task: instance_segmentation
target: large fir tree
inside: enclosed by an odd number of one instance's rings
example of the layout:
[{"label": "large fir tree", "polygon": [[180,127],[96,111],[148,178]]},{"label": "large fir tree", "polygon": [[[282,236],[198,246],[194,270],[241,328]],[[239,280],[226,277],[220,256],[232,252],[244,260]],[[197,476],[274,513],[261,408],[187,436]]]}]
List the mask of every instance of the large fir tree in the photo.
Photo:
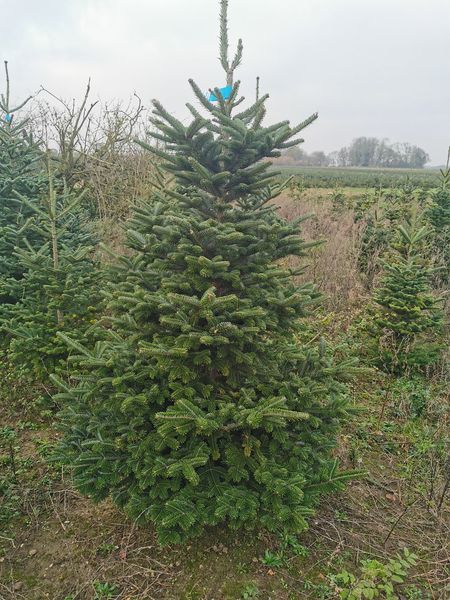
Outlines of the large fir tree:
[{"label": "large fir tree", "polygon": [[339,473],[331,455],[339,422],[348,413],[344,387],[335,379],[347,376],[352,367],[344,363],[335,368],[323,345],[302,342],[302,319],[319,296],[311,285],[295,283],[296,270],[286,267],[288,256],[304,257],[308,247],[299,236],[299,222],[281,220],[272,201],[283,189],[265,158],[279,155],[280,150],[302,142],[296,135],[318,117],[316,113],[294,128],[286,121],[264,127],[266,94],[240,113],[234,109],[243,102],[234,73],[242,58],[242,41],[232,61],[228,58],[227,0],[221,0],[220,61],[225,71],[227,87],[213,90],[207,99],[194,81],[189,81],[206,116],[188,103],[193,120],[186,126],[154,100],[154,137],[160,144],[149,148],[175,178],[175,186],[166,185],[138,208],[127,228],[128,243],[135,253],[119,260],[109,292],[110,327],[98,331],[95,348],[88,348],[69,336],[63,337],[76,354],[71,358],[79,371],[76,386],[57,380],[64,389],[58,399],[64,402],[62,456],[73,467],[75,486],[98,501],[109,495],[135,518],[155,524],[161,544],[178,542],[201,532],[205,526],[224,523],[232,527],[260,525],[270,530],[302,531],[319,493],[339,488],[349,474]]}]

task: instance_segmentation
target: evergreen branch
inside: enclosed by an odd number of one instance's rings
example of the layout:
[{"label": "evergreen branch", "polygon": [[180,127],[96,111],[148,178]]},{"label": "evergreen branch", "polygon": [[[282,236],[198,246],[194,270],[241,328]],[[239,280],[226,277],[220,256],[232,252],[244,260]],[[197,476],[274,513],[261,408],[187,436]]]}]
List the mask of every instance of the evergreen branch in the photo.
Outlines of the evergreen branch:
[{"label": "evergreen branch", "polygon": [[196,119],[203,119],[203,118],[199,111],[189,103],[186,103],[185,105],[194,117]]},{"label": "evergreen branch", "polygon": [[161,357],[171,357],[175,358],[180,357],[184,357],[188,352],[187,348],[174,347],[176,348],[166,348],[152,344],[148,342],[141,341],[139,344],[140,349],[148,356]]},{"label": "evergreen branch", "polygon": [[302,138],[299,138],[286,142],[283,143],[278,146],[281,149],[285,149],[296,146],[302,143],[304,143],[305,140]]},{"label": "evergreen branch", "polygon": [[13,194],[23,203],[34,212],[37,214],[46,221],[50,220],[49,219],[49,216],[41,209],[34,203],[32,202],[26,197],[15,190],[13,190]]},{"label": "evergreen branch", "polygon": [[214,173],[210,171],[198,161],[194,158],[193,157],[189,157],[188,161],[196,173],[201,177],[207,180],[211,183],[212,183],[212,177]]},{"label": "evergreen branch", "polygon": [[215,87],[213,91],[215,96],[217,99],[220,108],[225,114],[226,110],[226,102],[224,98],[220,89],[221,88]]},{"label": "evergreen branch", "polygon": [[52,382],[59,388],[65,391],[67,394],[72,395],[72,390],[67,383],[63,381],[60,377],[55,374],[50,374],[49,377]]},{"label": "evergreen branch", "polygon": [[236,68],[240,65],[242,61],[243,49],[243,44],[242,39],[239,39],[238,42],[237,50],[231,65],[231,71],[234,72]]},{"label": "evergreen branch", "polygon": [[158,100],[155,99],[151,101],[154,107],[155,107],[154,114],[160,115],[163,118],[177,131],[184,137],[186,129],[183,124],[166,110],[163,106]]},{"label": "evergreen branch", "polygon": [[289,122],[288,120],[284,120],[284,121],[279,122],[272,125],[263,129],[262,132],[266,136],[271,134],[287,126],[289,126]]},{"label": "evergreen branch", "polygon": [[270,97],[269,94],[264,94],[262,97],[251,106],[244,111],[236,115],[235,116],[236,119],[244,120],[245,119],[252,116],[258,112],[258,111],[267,100]]},{"label": "evergreen branch", "polygon": [[145,142],[138,139],[139,138],[134,138],[134,142],[141,146],[143,148],[147,150],[166,161],[170,162],[175,165],[178,165],[178,161],[176,157],[157,148],[152,146]]},{"label": "evergreen branch", "polygon": [[239,91],[241,82],[242,81],[238,80],[233,85],[232,91],[226,103],[232,107],[236,106],[235,101],[235,100]]},{"label": "evergreen branch", "polygon": [[76,350],[85,356],[89,358],[94,358],[92,354],[83,346],[59,330],[56,334],[59,338],[65,342],[67,346]]},{"label": "evergreen branch", "polygon": [[67,214],[71,214],[74,208],[79,205],[86,195],[88,190],[87,189],[87,188],[84,190],[71,202],[62,210],[59,212],[58,217],[61,218],[65,216]]},{"label": "evergreen branch", "polygon": [[316,112],[299,124],[290,130],[290,137],[292,137],[308,126],[318,118],[318,113]]},{"label": "evergreen branch", "polygon": [[207,100],[207,99],[196,83],[192,78],[188,80],[197,98],[201,103],[209,112],[214,113],[217,111],[216,106]]},{"label": "evergreen branch", "polygon": [[168,136],[153,131],[152,130],[151,135],[152,138],[162,142],[165,144],[168,144],[173,142],[173,139],[168,137]]},{"label": "evergreen branch", "polygon": [[263,120],[266,114],[266,108],[263,106],[257,113],[253,122],[252,127],[253,130],[256,130],[260,128]]},{"label": "evergreen branch", "polygon": [[203,127],[205,127],[206,123],[205,119],[199,115],[189,126],[186,131],[186,138],[190,139],[191,138],[195,136]]},{"label": "evergreen branch", "polygon": [[341,489],[345,482],[364,477],[367,475],[367,471],[361,470],[348,470],[336,473],[329,473],[322,481],[309,484],[304,487],[304,492],[328,492],[334,489]]},{"label": "evergreen branch", "polygon": [[290,419],[297,420],[308,420],[311,415],[307,413],[296,411],[284,409],[279,409],[275,410],[264,411],[261,413],[263,417],[277,417]]},{"label": "evergreen branch", "polygon": [[240,98],[233,103],[232,108],[235,108],[242,103],[245,99],[244,95],[243,97],[242,95]]},{"label": "evergreen branch", "polygon": [[221,0],[220,17],[220,61],[222,66],[224,70],[228,76],[229,71],[228,52],[229,45],[228,36],[228,22],[227,18],[228,6],[228,0]]}]

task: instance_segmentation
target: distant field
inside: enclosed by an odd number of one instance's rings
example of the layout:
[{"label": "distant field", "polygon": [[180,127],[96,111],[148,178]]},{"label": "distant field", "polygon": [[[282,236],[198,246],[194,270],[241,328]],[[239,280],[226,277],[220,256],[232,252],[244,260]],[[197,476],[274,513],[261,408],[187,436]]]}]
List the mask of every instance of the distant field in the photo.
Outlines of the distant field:
[{"label": "distant field", "polygon": [[389,169],[338,167],[303,167],[283,166],[275,165],[275,169],[282,172],[283,176],[293,175],[302,180],[306,187],[332,187],[336,186],[349,187],[382,187],[389,188],[408,184],[425,188],[431,188],[436,186],[439,180],[439,171],[432,169]]}]

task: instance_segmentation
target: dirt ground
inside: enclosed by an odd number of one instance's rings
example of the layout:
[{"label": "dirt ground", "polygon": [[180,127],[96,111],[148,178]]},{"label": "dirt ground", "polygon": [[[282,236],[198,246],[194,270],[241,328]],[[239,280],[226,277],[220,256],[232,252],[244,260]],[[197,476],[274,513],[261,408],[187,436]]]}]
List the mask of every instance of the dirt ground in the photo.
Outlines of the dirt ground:
[{"label": "dirt ground", "polygon": [[137,527],[108,501],[97,505],[72,490],[69,476],[45,461],[57,439],[54,429],[45,422],[19,421],[20,437],[16,464],[24,466],[18,487],[20,494],[20,514],[13,528],[0,533],[0,599],[5,600],[96,600],[100,599],[143,600],[230,600],[253,597],[277,600],[335,598],[327,576],[343,569],[354,570],[361,559],[369,557],[384,561],[406,548],[420,556],[410,582],[428,594],[412,598],[446,599],[449,588],[449,509],[445,505],[437,515],[423,496],[416,493],[414,483],[398,475],[407,456],[409,442],[399,426],[386,428],[380,416],[380,405],[370,395],[371,382],[364,382],[365,388],[353,388],[354,397],[366,398],[364,428],[367,432],[358,443],[361,427],[357,420],[344,432],[339,445],[339,455],[344,465],[366,469],[368,475],[349,485],[346,492],[324,499],[310,525],[310,529],[298,540],[304,548],[301,556],[287,556],[279,566],[267,566],[262,559],[266,550],[276,553],[279,545],[278,539],[263,532],[232,532],[219,528],[209,531],[186,547],[158,548],[151,529]]}]

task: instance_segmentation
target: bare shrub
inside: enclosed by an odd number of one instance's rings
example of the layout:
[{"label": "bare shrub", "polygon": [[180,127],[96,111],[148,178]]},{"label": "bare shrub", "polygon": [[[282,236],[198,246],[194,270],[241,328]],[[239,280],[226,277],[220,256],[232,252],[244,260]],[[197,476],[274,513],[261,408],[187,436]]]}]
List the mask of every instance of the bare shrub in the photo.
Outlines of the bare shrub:
[{"label": "bare shrub", "polygon": [[145,109],[136,93],[127,104],[117,102],[113,104],[104,104],[90,101],[91,89],[89,81],[81,101],[67,101],[46,90],[48,99],[44,101],[42,93],[40,102],[34,107],[33,122],[36,133],[52,151],[60,178],[68,188],[87,189],[87,200],[92,203],[96,213],[101,220],[121,221],[128,216],[137,199],[146,196],[151,186],[151,181],[154,171],[155,158],[135,143],[136,136],[145,140],[147,124],[145,118]]},{"label": "bare shrub", "polygon": [[109,152],[107,156],[101,159],[93,157],[87,162],[86,171],[87,182],[91,198],[95,201],[100,219],[105,220],[122,220],[128,217],[137,200],[146,196],[151,188],[151,178],[154,167],[154,158],[147,152],[137,147],[128,149],[126,153],[114,152]]}]

